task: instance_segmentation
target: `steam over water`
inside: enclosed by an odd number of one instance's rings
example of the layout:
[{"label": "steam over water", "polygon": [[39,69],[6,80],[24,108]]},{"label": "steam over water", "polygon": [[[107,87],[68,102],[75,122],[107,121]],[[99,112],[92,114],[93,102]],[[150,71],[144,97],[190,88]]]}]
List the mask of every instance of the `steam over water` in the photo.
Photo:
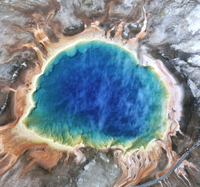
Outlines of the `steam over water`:
[{"label": "steam over water", "polygon": [[168,94],[164,84],[150,67],[145,67],[138,65],[131,53],[118,46],[98,41],[82,42],[62,52],[54,58],[46,68],[44,74],[40,76],[37,82],[37,88],[33,95],[35,106],[23,122],[26,127],[42,137],[49,138],[64,145],[74,146],[82,142],[86,145],[98,148],[109,146],[121,145],[127,148],[135,148],[146,144],[153,139],[161,136],[166,126],[167,98]]}]

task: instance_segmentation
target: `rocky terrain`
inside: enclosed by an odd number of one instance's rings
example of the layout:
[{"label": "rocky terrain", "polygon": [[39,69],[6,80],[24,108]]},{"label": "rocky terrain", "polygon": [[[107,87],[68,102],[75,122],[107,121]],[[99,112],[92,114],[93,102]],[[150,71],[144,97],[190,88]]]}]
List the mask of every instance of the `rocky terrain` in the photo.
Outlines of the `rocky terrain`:
[{"label": "rocky terrain", "polygon": [[[179,123],[182,134],[178,131],[175,136],[171,137],[172,145],[172,149],[180,157],[192,146],[200,139],[200,46],[200,1],[196,0],[81,0],[0,0],[0,90],[0,136],[6,126],[10,123],[16,120],[15,107],[15,91],[22,85],[28,84],[25,78],[29,70],[34,69],[37,64],[41,63],[34,49],[26,46],[22,47],[25,44],[33,44],[45,54],[48,52],[42,42],[38,42],[32,30],[37,26],[35,20],[39,20],[40,26],[45,32],[49,39],[53,43],[57,43],[61,36],[70,37],[74,37],[88,28],[96,21],[100,22],[99,27],[105,31],[105,35],[111,39],[117,34],[119,24],[123,25],[121,34],[124,43],[130,39],[135,37],[140,31],[144,23],[145,15],[143,9],[145,9],[147,16],[147,35],[139,41],[137,52],[139,60],[144,53],[162,61],[184,89],[183,110],[181,121]],[[37,163],[34,163],[25,173],[21,174],[30,162],[29,148],[22,152],[20,157],[14,165],[0,177],[0,186],[24,187],[28,186],[32,187],[36,186],[47,187],[56,186],[77,187],[104,187],[113,186],[119,182],[123,174],[123,170],[114,151],[110,150],[106,153],[90,148],[84,148],[80,151],[86,156],[78,164],[74,155],[70,154],[67,163],[64,159],[68,156],[64,153],[59,160],[57,165],[50,169],[46,169]],[[175,187],[188,186],[196,187],[200,186],[200,146],[187,157],[188,164],[182,165],[166,179],[152,186],[171,186]],[[159,168],[138,182],[139,185],[156,178],[156,174],[164,169],[168,161],[166,150],[163,149],[159,159]],[[4,167],[3,163],[8,159],[3,152],[3,146],[0,146],[0,170]]]}]

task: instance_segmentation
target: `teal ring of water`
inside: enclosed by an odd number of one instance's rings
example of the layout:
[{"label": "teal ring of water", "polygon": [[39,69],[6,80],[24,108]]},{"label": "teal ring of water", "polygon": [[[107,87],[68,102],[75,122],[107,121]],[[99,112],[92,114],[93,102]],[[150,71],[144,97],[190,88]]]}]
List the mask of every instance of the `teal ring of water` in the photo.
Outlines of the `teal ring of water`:
[{"label": "teal ring of water", "polygon": [[142,66],[137,64],[136,60],[130,52],[116,45],[98,41],[81,42],[59,53],[47,66],[43,74],[38,78],[36,91],[33,93],[32,98],[35,103],[35,106],[23,121],[24,125],[32,131],[42,137],[52,139],[58,143],[70,146],[74,146],[82,142],[86,145],[97,148],[101,148],[111,146],[117,146],[121,145],[127,149],[137,148],[141,146],[146,146],[151,140],[160,138],[166,127],[167,98],[168,94],[166,87],[152,68]]}]

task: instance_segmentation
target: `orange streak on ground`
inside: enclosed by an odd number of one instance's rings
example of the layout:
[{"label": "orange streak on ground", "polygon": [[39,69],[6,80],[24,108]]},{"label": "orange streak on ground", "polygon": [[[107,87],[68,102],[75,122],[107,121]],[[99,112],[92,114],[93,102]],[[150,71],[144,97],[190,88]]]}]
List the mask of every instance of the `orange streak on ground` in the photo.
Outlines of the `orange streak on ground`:
[{"label": "orange streak on ground", "polygon": [[124,174],[122,179],[114,186],[118,187],[123,186],[129,187],[127,186],[132,186],[136,185],[139,181],[147,176],[157,169],[158,165],[158,161],[160,149],[156,150],[153,148],[150,149],[152,150],[144,151],[138,151],[130,155],[129,155],[128,159],[126,158],[120,158],[123,159],[122,163],[126,163],[126,166],[128,167],[122,167],[123,171],[124,169]]}]

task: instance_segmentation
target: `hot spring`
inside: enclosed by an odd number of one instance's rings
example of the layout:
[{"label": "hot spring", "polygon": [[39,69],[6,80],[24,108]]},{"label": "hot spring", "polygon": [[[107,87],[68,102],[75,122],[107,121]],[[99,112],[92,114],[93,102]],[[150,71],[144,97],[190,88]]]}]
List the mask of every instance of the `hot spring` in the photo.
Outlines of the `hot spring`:
[{"label": "hot spring", "polygon": [[122,146],[127,150],[144,146],[154,139],[160,138],[165,130],[167,125],[167,118],[166,120],[167,108],[168,92],[164,83],[151,67],[145,67],[139,64],[134,56],[128,51],[117,45],[99,41],[99,40],[81,42],[59,53],[54,59],[50,61],[42,75],[37,80],[36,90],[33,92],[32,97],[34,104],[26,118],[24,118],[23,123],[27,128],[36,134],[41,137],[50,139],[57,143],[72,147],[82,143],[87,146],[98,148],[104,148]]}]

